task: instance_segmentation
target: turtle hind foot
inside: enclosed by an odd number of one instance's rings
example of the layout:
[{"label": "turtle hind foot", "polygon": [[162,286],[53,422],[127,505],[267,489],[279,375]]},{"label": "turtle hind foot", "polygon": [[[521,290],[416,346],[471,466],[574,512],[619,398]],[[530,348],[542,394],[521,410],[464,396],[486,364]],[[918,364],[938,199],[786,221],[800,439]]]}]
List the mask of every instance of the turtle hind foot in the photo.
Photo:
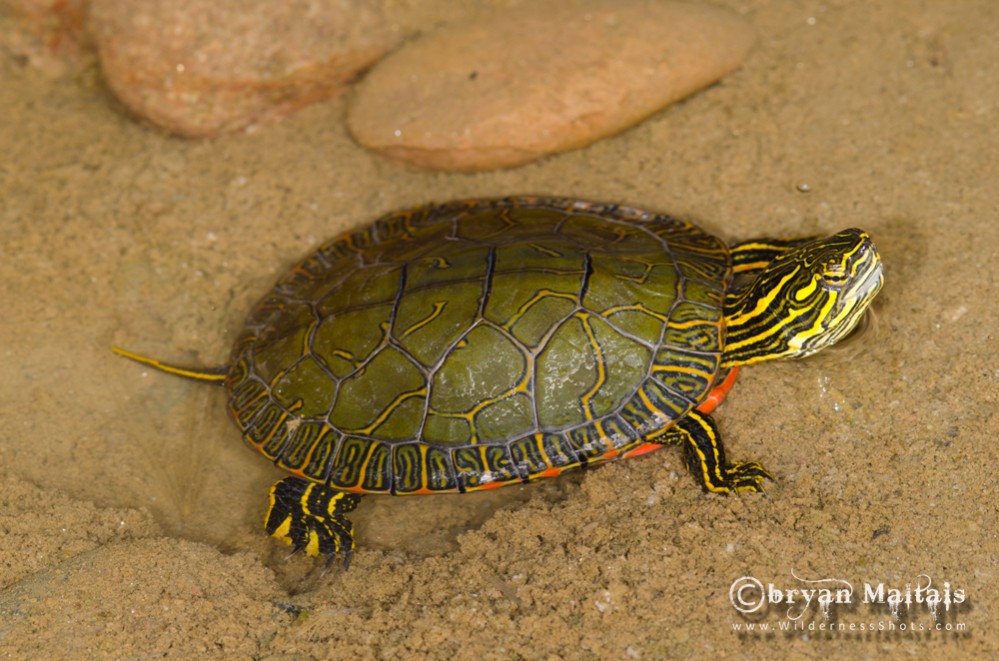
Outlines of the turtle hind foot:
[{"label": "turtle hind foot", "polygon": [[270,535],[292,546],[293,554],[302,551],[313,557],[325,556],[327,570],[338,556],[343,557],[344,571],[349,565],[354,547],[353,526],[345,514],[355,509],[360,499],[358,495],[331,489],[321,484],[290,477],[277,482],[270,490],[270,503],[265,520],[265,528]]}]

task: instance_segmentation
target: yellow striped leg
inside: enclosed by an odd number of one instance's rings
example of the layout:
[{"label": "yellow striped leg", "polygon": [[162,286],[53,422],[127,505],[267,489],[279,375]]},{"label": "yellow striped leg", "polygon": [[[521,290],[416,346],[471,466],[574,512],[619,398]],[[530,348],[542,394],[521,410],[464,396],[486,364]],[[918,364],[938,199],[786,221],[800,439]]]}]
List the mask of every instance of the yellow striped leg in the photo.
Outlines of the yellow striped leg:
[{"label": "yellow striped leg", "polygon": [[727,462],[717,427],[710,416],[692,410],[689,414],[667,430],[665,434],[654,442],[666,444],[679,444],[684,448],[687,467],[706,491],[725,493],[746,491],[763,492],[762,481],[773,477],[758,462]]},{"label": "yellow striped leg", "polygon": [[327,556],[327,569],[338,554],[342,554],[345,571],[349,565],[354,545],[352,523],[344,515],[355,509],[361,497],[356,494],[334,490],[320,484],[292,477],[277,482],[270,490],[270,504],[265,520],[265,526],[268,533],[292,546],[295,552],[303,550],[312,557]]}]

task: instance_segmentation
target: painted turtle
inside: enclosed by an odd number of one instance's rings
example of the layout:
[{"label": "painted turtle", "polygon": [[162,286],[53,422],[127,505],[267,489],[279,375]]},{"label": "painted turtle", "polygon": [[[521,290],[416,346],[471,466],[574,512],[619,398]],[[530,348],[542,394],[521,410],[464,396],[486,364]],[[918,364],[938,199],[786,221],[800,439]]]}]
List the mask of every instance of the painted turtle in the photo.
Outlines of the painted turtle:
[{"label": "painted turtle", "polygon": [[386,215],[367,227],[328,242],[289,271],[252,311],[225,368],[183,368],[115,348],[118,353],[163,371],[225,385],[230,414],[248,443],[290,474],[271,488],[267,532],[309,555],[348,560],[354,546],[350,513],[363,493],[425,494],[485,489],[557,475],[564,470],[673,445],[684,448],[687,466],[704,489],[715,492],[758,491],[769,474],[759,463],[727,461],[711,412],[731,385],[739,366],[769,359],[804,357],[849,334],[882,286],[882,265],[868,234],[852,228],[823,239],[753,240],[730,247],[689,223],[665,215],[608,204],[537,196],[431,204]]}]

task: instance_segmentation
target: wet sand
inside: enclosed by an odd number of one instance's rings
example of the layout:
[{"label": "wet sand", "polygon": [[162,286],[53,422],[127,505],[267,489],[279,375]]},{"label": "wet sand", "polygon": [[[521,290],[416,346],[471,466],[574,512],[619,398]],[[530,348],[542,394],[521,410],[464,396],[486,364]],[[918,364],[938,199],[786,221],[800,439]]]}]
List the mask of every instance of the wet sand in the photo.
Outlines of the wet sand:
[{"label": "wet sand", "polygon": [[[171,138],[134,122],[109,95],[94,72],[53,80],[9,58],[0,59],[0,276],[4,285],[0,323],[0,655],[10,658],[694,658],[942,656],[989,658],[999,654],[996,577],[999,278],[999,6],[990,1],[881,3],[752,0],[719,3],[747,13],[761,39],[741,71],[614,139],[514,170],[468,176],[406,171],[359,149],[344,131],[344,99],[316,106],[264,131],[201,142]],[[615,201],[685,216],[725,238],[826,233],[857,225],[871,232],[884,258],[887,285],[875,303],[877,326],[843,348],[809,360],[749,367],[717,415],[731,458],[762,461],[776,477],[766,496],[716,497],[699,492],[674,449],[495,494],[425,498],[367,498],[355,517],[359,546],[349,571],[320,574],[315,561],[288,553],[261,530],[267,488],[281,474],[244,446],[225,413],[222,391],[158,374],[111,355],[112,344],[191,364],[221,364],[246,312],[287,266],[327,238],[393,209],[431,200],[537,192]],[[741,615],[729,595],[740,576],[783,590],[853,586],[852,603],[833,604],[827,620],[816,604],[771,604]],[[926,585],[951,593],[950,609],[913,603],[898,614],[866,597]],[[477,9],[438,1],[396,8],[399,22],[433,24]],[[747,633],[748,624],[801,629]]]}]

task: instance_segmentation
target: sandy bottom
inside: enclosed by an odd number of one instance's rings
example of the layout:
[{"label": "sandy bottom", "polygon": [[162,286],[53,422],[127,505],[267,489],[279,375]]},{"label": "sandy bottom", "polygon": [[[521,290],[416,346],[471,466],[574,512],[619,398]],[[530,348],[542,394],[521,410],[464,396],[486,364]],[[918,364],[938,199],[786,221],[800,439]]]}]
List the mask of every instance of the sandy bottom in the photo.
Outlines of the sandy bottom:
[{"label": "sandy bottom", "polygon": [[[107,94],[94,72],[53,81],[7,58],[0,60],[0,353],[0,656],[15,658],[575,658],[933,656],[993,658],[999,653],[996,516],[999,289],[999,6],[995,2],[735,0],[721,3],[746,11],[762,38],[743,68],[719,84],[613,139],[521,169],[474,176],[406,172],[359,149],[345,133],[343,100],[314,107],[266,130],[201,143],[170,138],[133,122]],[[766,496],[717,497],[700,493],[674,450],[496,494],[427,498],[366,498],[356,517],[360,545],[349,571],[320,574],[314,561],[294,556],[261,531],[267,488],[280,474],[243,445],[225,414],[222,391],[147,371],[110,354],[112,343],[191,364],[220,364],[248,309],[285,267],[319,242],[386,211],[425,201],[511,193],[543,193],[609,200],[685,215],[725,238],[824,233],[859,225],[873,234],[885,261],[887,284],[876,303],[876,327],[838,351],[806,361],[750,367],[717,415],[732,458],[761,460],[777,478]],[[853,587],[825,616],[816,603],[760,603],[754,580],[785,601],[790,590]],[[476,9],[439,0],[420,7],[428,24]],[[933,610],[917,588],[929,584],[949,599]],[[909,587],[910,603],[894,616],[886,598]]]}]

